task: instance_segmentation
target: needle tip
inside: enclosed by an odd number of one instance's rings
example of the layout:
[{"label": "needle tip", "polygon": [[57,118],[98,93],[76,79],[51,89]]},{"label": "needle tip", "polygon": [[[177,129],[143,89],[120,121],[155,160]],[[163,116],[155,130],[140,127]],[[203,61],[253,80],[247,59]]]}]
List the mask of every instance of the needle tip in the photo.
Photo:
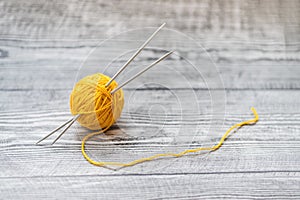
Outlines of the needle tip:
[{"label": "needle tip", "polygon": [[171,51],[167,53],[161,58],[163,59],[167,57],[175,51]]},{"label": "needle tip", "polygon": [[165,22],[157,29],[159,30],[163,28],[166,24]]}]

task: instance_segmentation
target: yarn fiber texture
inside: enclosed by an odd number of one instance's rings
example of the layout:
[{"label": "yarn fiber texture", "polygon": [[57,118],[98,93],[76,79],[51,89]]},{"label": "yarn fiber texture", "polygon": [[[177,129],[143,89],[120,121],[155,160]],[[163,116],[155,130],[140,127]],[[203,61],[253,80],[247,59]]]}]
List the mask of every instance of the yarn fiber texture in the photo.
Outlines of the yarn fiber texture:
[{"label": "yarn fiber texture", "polygon": [[107,76],[100,73],[91,75],[87,76],[77,82],[71,93],[70,98],[70,110],[73,116],[74,115],[80,114],[80,116],[77,120],[81,126],[85,127],[91,130],[107,129],[115,123],[120,116],[124,105],[124,95],[122,89],[119,90],[112,95],[111,91],[119,85],[114,81],[107,87],[104,86],[111,78]]},{"label": "yarn fiber texture", "polygon": [[96,135],[102,134],[109,129],[120,116],[124,105],[124,95],[121,89],[111,95],[111,91],[117,87],[117,83],[114,81],[107,87],[104,86],[110,79],[110,77],[98,73],[86,77],[80,80],[75,86],[70,96],[70,110],[73,115],[81,114],[77,120],[81,125],[89,129],[98,131],[87,134],[83,139],[81,145],[81,150],[85,159],[92,164],[98,166],[105,166],[110,165],[122,167],[128,167],[140,163],[157,159],[163,157],[180,157],[190,153],[194,153],[202,151],[214,151],[219,149],[227,138],[232,130],[247,125],[255,124],[260,119],[255,109],[256,108],[251,108],[255,118],[235,124],[227,130],[218,143],[214,146],[202,147],[192,149],[188,149],[178,153],[162,153],[142,158],[126,163],[118,162],[96,161],[91,158],[85,151],[85,144],[88,139]]}]

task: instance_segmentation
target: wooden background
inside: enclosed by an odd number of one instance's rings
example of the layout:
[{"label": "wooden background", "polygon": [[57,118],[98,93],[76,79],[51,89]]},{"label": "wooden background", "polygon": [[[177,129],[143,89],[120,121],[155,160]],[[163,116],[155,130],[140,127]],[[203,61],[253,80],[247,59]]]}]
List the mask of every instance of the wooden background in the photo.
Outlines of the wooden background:
[{"label": "wooden background", "polygon": [[[97,1],[93,0],[37,1],[12,1],[0,1],[0,161],[0,199],[76,198],[127,199],[199,199],[232,198],[237,199],[300,198],[300,119],[300,1],[294,0],[233,1],[159,0],[152,1],[140,0]],[[46,145],[36,146],[35,142],[69,117],[69,94],[78,75],[104,70],[104,66],[111,61],[110,55],[117,55],[136,48],[157,27],[164,22],[168,23],[166,29],[158,36],[132,65],[131,69],[137,70],[163,54],[157,47],[167,49],[176,46],[176,54],[158,67],[124,88],[128,101],[121,118],[108,135],[95,138],[87,144],[87,152],[95,159],[127,162],[133,159],[166,151],[178,151],[188,148],[214,145],[226,129],[235,123],[252,118],[250,107],[254,106],[261,117],[257,125],[244,127],[233,134],[218,151],[179,158],[162,159],[114,171],[89,164],[82,156],[80,150],[81,139],[88,131],[76,124],[53,146]],[[168,30],[175,30],[192,38],[207,51],[216,67],[212,63],[204,52],[200,53],[191,40],[168,35]],[[142,29],[137,35],[126,35],[122,38],[117,37],[104,45],[97,47],[98,43],[108,38],[133,29]],[[108,74],[113,74],[130,55],[129,51],[115,61]],[[185,63],[181,57],[200,67],[202,76],[193,73],[191,66]],[[189,80],[184,81],[172,73],[172,68],[183,71],[179,73]],[[124,75],[122,81],[131,74],[129,70]],[[220,75],[224,85],[218,83]],[[82,64],[87,68],[80,70]]]}]

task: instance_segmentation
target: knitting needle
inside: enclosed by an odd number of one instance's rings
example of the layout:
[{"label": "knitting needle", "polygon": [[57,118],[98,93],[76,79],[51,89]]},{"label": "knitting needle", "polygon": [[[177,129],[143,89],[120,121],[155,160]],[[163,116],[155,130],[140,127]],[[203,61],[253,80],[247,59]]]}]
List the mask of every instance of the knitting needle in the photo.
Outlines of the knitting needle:
[{"label": "knitting needle", "polygon": [[73,117],[72,121],[70,123],[62,132],[52,143],[51,145],[52,145],[66,132],[71,126],[79,117],[81,115],[75,115],[77,116]]},{"label": "knitting needle", "polygon": [[[133,60],[145,47],[154,37],[165,25],[167,23],[163,23],[144,43],[135,53],[121,68],[109,81],[110,82],[106,83],[105,87],[108,87],[115,78],[130,64]],[[60,129],[70,123],[63,131],[54,141],[52,144],[54,144],[68,129],[78,118],[80,116],[79,114],[70,119],[60,126],[54,130],[49,134],[40,140],[35,144],[37,144],[41,142],[46,139]],[[128,81],[127,81],[123,84],[117,88],[113,91],[110,93],[112,94],[114,93],[122,87],[130,82],[152,67],[158,63],[166,57],[172,53],[171,51],[167,56],[167,54],[158,60],[153,63],[148,67],[144,70],[136,75]]]},{"label": "knitting needle", "polygon": [[151,68],[160,62],[174,52],[171,51],[164,55],[162,57],[155,61],[143,70],[138,73],[128,80],[124,82],[124,83],[120,85],[111,92],[111,94],[113,94],[127,84],[138,77]]},{"label": "knitting needle", "polygon": [[[174,52],[171,51],[164,55],[162,57],[155,61],[143,70],[138,73],[128,80],[124,82],[124,83],[120,85],[111,92],[111,94],[113,94],[133,80],[135,79],[154,66],[160,62]],[[40,140],[35,144],[37,144],[46,139],[57,131],[61,129],[63,127],[69,123],[70,123],[62,132],[52,143],[52,145],[65,133],[74,122],[78,119],[80,115],[78,114],[70,119],[60,126],[54,130],[49,134]]]},{"label": "knitting needle", "polygon": [[164,23],[150,36],[144,43],[135,53],[119,70],[106,84],[105,87],[108,87],[117,76],[130,64],[133,60],[145,47],[153,38],[165,25],[167,23]]},{"label": "knitting needle", "polygon": [[64,123],[60,126],[55,129],[50,133],[43,138],[39,140],[36,144],[37,144],[48,138],[48,137],[52,135],[57,131],[59,130],[67,124],[71,122],[74,118],[73,116],[72,118],[71,118]]}]

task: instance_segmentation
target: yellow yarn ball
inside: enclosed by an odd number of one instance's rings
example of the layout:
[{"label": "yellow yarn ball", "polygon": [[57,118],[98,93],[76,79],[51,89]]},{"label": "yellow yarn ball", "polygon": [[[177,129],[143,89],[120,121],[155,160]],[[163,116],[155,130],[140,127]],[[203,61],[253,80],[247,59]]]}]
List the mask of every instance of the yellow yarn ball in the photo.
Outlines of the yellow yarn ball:
[{"label": "yellow yarn ball", "polygon": [[80,114],[80,116],[77,120],[82,126],[92,130],[100,130],[98,129],[106,130],[113,125],[116,120],[120,117],[124,104],[124,95],[122,89],[119,90],[112,95],[111,91],[116,88],[118,84],[114,81],[107,87],[104,85],[111,79],[108,76],[98,73],[83,78],[76,84],[70,96],[70,109],[72,114],[75,115]]}]

